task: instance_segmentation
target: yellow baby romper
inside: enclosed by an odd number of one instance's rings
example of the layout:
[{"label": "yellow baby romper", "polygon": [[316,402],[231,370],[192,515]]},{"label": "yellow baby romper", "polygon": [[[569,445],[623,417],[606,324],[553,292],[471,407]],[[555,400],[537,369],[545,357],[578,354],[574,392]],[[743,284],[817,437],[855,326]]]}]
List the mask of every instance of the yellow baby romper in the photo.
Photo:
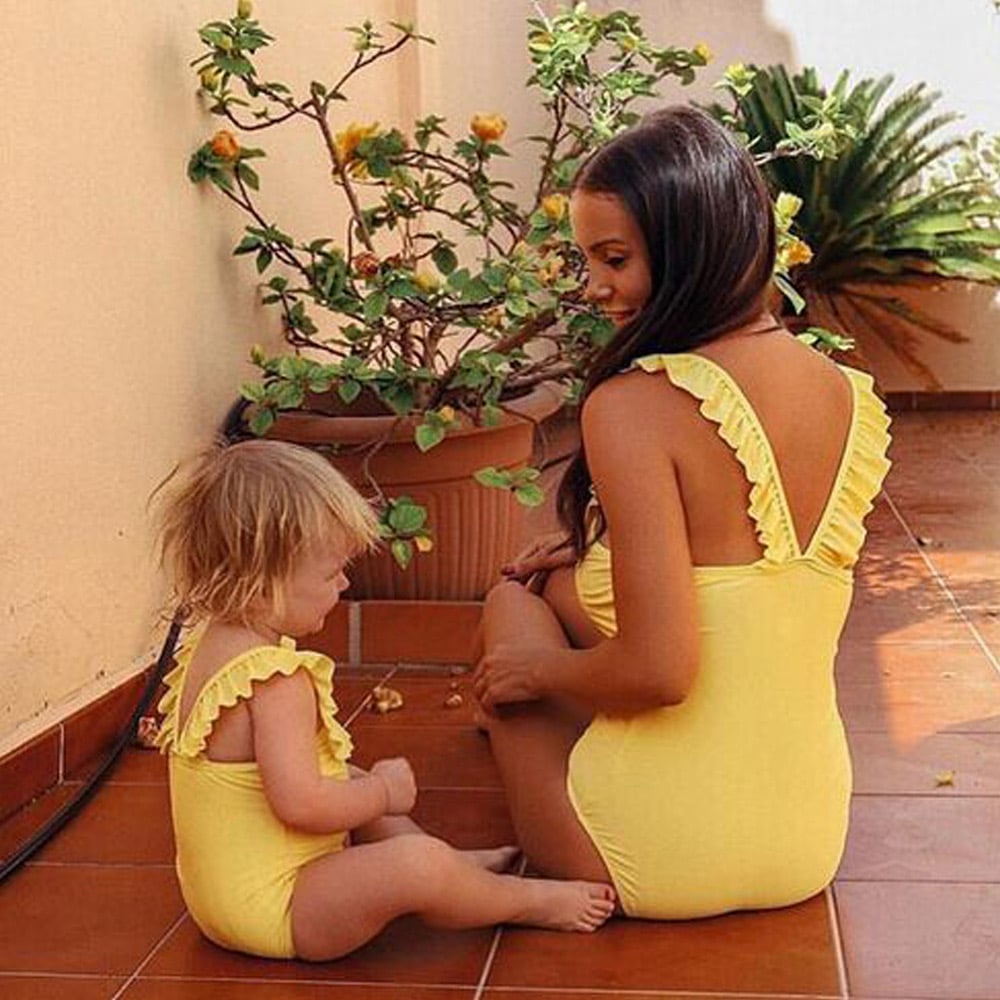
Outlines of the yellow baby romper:
[{"label": "yellow baby romper", "polygon": [[[853,593],[853,571],[865,534],[863,524],[888,470],[888,418],[867,374],[841,367],[853,391],[853,416],[839,471],[820,523],[804,551],[800,550],[778,468],[759,419],[735,381],[719,365],[697,354],[642,357],[634,365],[649,373],[659,373],[700,401],[700,411],[735,453],[751,485],[749,508],[764,554],[748,566],[694,566],[699,618],[700,666],[687,699],[681,704],[626,717],[598,715],[571,751],[567,789],[579,817],[608,866],[625,911],[632,916],[661,919],[693,918],[734,910],[788,905],[817,893],[831,881],[841,858],[847,829],[851,784],[850,758],[833,684],[834,659]],[[595,541],[576,569],[579,599],[603,635],[616,634],[610,548]]]},{"label": "yellow baby romper", "polygon": [[207,937],[223,947],[266,957],[289,958],[294,956],[290,907],[297,873],[312,860],[345,847],[346,832],[318,835],[292,830],[274,815],[265,797],[256,762],[215,762],[204,756],[208,735],[222,710],[252,696],[252,685],[279,673],[286,676],[305,669],[315,687],[321,723],[315,742],[320,769],[324,776],[347,780],[351,738],[335,719],[337,708],[332,696],[333,662],[321,654],[296,650],[293,640],[283,638],[280,646],[257,646],[226,663],[201,689],[181,730],[177,723],[187,666],[196,646],[196,639],[179,653],[177,666],[164,679],[169,690],[158,706],[164,718],[159,740],[161,751],[169,753],[169,775],[172,815],[177,849],[176,867],[183,897],[195,922]]}]

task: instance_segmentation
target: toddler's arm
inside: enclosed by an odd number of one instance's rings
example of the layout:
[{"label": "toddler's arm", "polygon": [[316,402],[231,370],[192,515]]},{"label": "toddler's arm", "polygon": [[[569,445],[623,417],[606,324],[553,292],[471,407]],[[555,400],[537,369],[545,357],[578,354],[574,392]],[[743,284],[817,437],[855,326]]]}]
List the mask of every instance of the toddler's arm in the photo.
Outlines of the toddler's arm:
[{"label": "toddler's arm", "polygon": [[353,829],[391,812],[407,812],[405,797],[395,793],[389,781],[376,770],[364,777],[342,780],[324,777],[319,770],[316,755],[317,704],[312,682],[303,670],[288,676],[277,674],[265,682],[256,684],[248,703],[252,719],[254,750],[266,797],[276,816],[288,826],[310,833],[328,833]]}]

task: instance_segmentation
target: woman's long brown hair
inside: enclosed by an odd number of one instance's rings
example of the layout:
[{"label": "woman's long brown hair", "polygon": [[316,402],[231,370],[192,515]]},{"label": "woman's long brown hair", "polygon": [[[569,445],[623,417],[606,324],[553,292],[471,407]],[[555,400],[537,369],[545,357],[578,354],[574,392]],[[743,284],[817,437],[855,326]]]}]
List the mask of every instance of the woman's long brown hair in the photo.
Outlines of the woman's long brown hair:
[{"label": "woman's long brown hair", "polygon": [[[775,224],[770,194],[750,154],[731,133],[704,112],[688,106],[673,106],[654,113],[598,150],[579,170],[573,190],[617,196],[638,224],[646,244],[653,292],[641,313],[615,335],[594,360],[585,379],[581,406],[598,385],[629,367],[635,359],[649,354],[686,352],[754,319],[761,312],[772,276],[776,245]],[[559,517],[579,558],[591,538],[601,535],[606,527],[599,507],[595,524],[587,525],[592,480],[582,444],[562,479],[557,500]]]}]

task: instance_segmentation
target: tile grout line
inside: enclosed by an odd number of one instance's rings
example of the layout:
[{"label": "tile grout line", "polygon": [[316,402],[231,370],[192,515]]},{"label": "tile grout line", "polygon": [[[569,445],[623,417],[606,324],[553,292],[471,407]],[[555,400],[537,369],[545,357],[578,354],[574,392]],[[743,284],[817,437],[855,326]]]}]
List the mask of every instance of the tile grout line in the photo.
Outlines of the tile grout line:
[{"label": "tile grout line", "polygon": [[[496,955],[498,951],[504,928],[502,924],[496,928],[489,950],[485,959],[482,971],[476,986],[476,992],[471,1000],[479,1000],[483,997]],[[522,853],[514,873],[519,877],[524,878],[528,862],[527,857]]]},{"label": "tile grout line", "polygon": [[[382,685],[393,677],[397,671],[399,667],[390,667],[384,677],[376,678],[372,678],[372,683],[368,692],[362,700],[349,714],[343,722],[344,729],[348,729],[367,708],[371,704],[372,698],[372,689],[377,686]],[[334,693],[336,689],[336,685],[334,683]]]},{"label": "tile grout line", "polygon": [[499,949],[500,942],[503,932],[503,926],[498,926],[495,930],[491,944],[485,959],[483,968],[476,986],[472,1000],[480,1000],[484,995],[488,979],[497,953]]},{"label": "tile grout line", "polygon": [[118,1000],[138,977],[144,967],[148,964],[185,919],[187,915],[186,907],[174,922],[161,937],[159,940],[117,991],[111,996],[110,1000]]},{"label": "tile grout line", "polygon": [[903,518],[897,507],[889,494],[884,492],[886,500],[895,516],[911,541],[915,546],[921,558],[936,582],[944,592],[947,598],[960,618],[972,632],[976,643],[987,658],[1000,678],[1000,663],[984,639],[973,621],[968,617],[956,598],[942,575],[917,540],[910,527]]},{"label": "tile grout line", "polygon": [[824,891],[834,948],[840,994],[841,1000],[847,1000],[850,996],[845,954],[839,924],[839,919],[832,889],[829,884]]}]

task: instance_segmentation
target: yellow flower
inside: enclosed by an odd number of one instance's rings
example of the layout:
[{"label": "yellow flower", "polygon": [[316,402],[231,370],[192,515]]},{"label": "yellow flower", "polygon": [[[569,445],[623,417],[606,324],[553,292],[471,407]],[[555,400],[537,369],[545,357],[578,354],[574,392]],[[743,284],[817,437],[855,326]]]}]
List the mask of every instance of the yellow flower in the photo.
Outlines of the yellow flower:
[{"label": "yellow flower", "polygon": [[705,42],[698,42],[693,48],[693,52],[706,63],[710,62],[714,58],[714,54]]},{"label": "yellow flower", "polygon": [[233,133],[227,130],[220,130],[215,133],[210,141],[210,148],[212,153],[219,158],[228,161],[234,161],[239,157],[240,147]]},{"label": "yellow flower", "polygon": [[436,272],[425,268],[420,268],[414,275],[414,282],[421,290],[427,293],[432,293],[438,290],[441,286],[441,278]]},{"label": "yellow flower", "polygon": [[220,79],[220,75],[217,69],[213,66],[207,66],[201,70],[199,75],[201,86],[206,92],[214,92],[218,85]]},{"label": "yellow flower", "polygon": [[422,553],[430,552],[433,548],[433,541],[427,536],[418,535],[414,537],[413,541],[418,551]]},{"label": "yellow flower", "polygon": [[775,206],[779,215],[784,219],[790,220],[795,217],[800,210],[803,203],[801,198],[793,194],[786,192],[781,192],[776,200]]},{"label": "yellow flower", "polygon": [[471,120],[470,125],[470,131],[483,142],[497,141],[504,135],[507,128],[507,120],[498,114],[475,114]]},{"label": "yellow flower", "polygon": [[238,0],[237,7],[237,17],[246,20],[252,17],[253,11],[253,7],[252,0]]},{"label": "yellow flower", "polygon": [[802,264],[808,263],[813,257],[813,253],[810,247],[804,241],[793,237],[791,243],[787,246],[786,256],[787,266],[790,268]]},{"label": "yellow flower", "polygon": [[438,414],[442,420],[449,424],[455,421],[456,415],[454,408],[449,405],[446,405],[439,408]]},{"label": "yellow flower", "polygon": [[354,158],[358,147],[363,140],[377,134],[379,126],[377,122],[367,125],[351,122],[345,129],[335,134],[334,141],[338,160],[345,165],[349,165]]},{"label": "yellow flower", "polygon": [[557,222],[561,221],[564,217],[568,208],[568,199],[564,194],[556,193],[544,197],[541,201],[541,208],[546,217],[552,221]]}]

